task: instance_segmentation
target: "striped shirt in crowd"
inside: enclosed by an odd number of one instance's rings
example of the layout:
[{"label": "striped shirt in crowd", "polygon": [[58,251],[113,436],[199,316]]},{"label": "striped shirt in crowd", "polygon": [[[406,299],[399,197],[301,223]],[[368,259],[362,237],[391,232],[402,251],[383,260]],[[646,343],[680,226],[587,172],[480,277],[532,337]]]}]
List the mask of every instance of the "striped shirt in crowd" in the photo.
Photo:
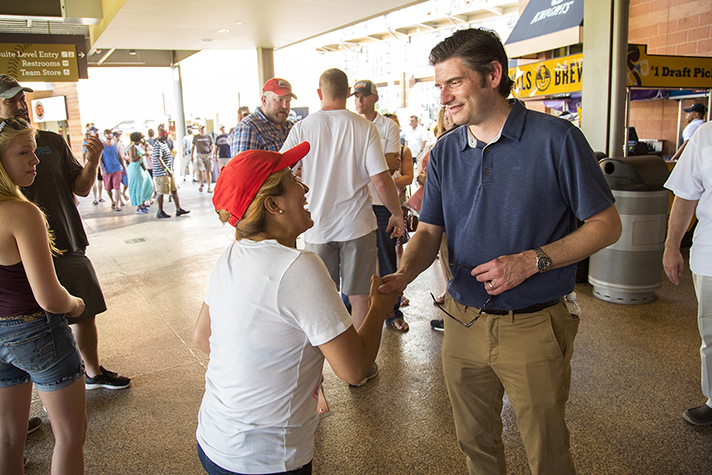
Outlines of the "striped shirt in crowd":
[{"label": "striped shirt in crowd", "polygon": [[154,141],[152,157],[153,161],[153,178],[168,175],[168,174],[164,168],[163,163],[157,158],[159,157],[162,159],[166,166],[172,173],[173,169],[173,156],[171,151],[165,142],[161,140]]}]

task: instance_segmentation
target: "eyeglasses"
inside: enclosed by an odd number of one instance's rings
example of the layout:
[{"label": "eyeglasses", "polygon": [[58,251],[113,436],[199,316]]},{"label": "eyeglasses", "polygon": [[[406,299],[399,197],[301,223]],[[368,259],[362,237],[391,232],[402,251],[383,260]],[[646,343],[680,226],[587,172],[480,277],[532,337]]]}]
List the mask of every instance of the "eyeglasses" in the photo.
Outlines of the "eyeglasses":
[{"label": "eyeglasses", "polygon": [[468,328],[470,327],[479,319],[483,312],[485,312],[488,304],[489,304],[493,297],[491,294],[486,301],[473,320],[472,319],[469,323],[465,323],[448,312],[444,308],[436,299],[432,293],[430,293],[431,297],[432,297],[433,301],[438,308],[451,318],[455,320],[459,323]]},{"label": "eyeglasses", "polygon": [[3,119],[0,123],[0,134],[6,126],[10,126],[13,130],[21,130],[25,129],[30,128],[30,124],[23,119],[9,118]]},{"label": "eyeglasses", "polygon": [[[468,323],[463,322],[445,310],[442,305],[438,302],[432,293],[430,293],[432,299],[436,306],[447,315],[462,325],[468,328],[472,326],[480,317],[486,310],[487,306],[490,302],[494,296],[490,295],[479,310],[479,311],[473,320]],[[449,265],[461,267],[467,269],[471,271],[473,267],[452,262]]]}]

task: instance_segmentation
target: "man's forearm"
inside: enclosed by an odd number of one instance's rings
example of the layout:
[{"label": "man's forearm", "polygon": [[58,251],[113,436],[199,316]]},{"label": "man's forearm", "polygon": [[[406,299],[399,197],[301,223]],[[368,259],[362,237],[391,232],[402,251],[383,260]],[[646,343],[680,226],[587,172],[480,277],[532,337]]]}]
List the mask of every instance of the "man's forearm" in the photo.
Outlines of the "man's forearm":
[{"label": "man's forearm", "polygon": [[77,177],[74,182],[74,194],[84,197],[88,196],[94,184],[97,177],[97,173],[98,163],[87,161],[81,173]]},{"label": "man's forearm", "polygon": [[675,196],[671,210],[668,225],[667,237],[665,243],[665,248],[679,249],[683,238],[694,216],[698,204],[698,200],[686,200],[679,197]]},{"label": "man's forearm", "polygon": [[397,272],[403,275],[406,285],[413,281],[416,277],[430,266],[436,257],[439,250],[443,231],[442,227],[420,222],[418,227],[418,231],[411,237],[406,247]]},{"label": "man's forearm", "polygon": [[375,176],[371,177],[374,187],[380,199],[390,212],[392,215],[397,216],[401,213],[400,203],[394,181],[387,171],[385,171]]},{"label": "man's forearm", "polygon": [[[544,252],[552,259],[552,268],[563,267],[580,261],[594,253],[616,242],[620,237],[622,230],[621,222],[616,207],[612,206],[586,220],[580,228],[559,240],[541,247]],[[532,262],[537,261],[533,257]]]}]

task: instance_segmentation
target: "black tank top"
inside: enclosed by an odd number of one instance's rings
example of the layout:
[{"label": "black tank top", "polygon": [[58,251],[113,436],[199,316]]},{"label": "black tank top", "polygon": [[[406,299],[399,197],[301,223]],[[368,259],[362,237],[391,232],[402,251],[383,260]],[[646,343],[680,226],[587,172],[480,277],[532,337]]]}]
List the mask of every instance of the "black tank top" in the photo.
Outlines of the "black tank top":
[{"label": "black tank top", "polygon": [[43,310],[35,299],[24,269],[22,261],[14,265],[5,266],[0,265],[0,317],[10,317],[20,315],[30,315]]}]

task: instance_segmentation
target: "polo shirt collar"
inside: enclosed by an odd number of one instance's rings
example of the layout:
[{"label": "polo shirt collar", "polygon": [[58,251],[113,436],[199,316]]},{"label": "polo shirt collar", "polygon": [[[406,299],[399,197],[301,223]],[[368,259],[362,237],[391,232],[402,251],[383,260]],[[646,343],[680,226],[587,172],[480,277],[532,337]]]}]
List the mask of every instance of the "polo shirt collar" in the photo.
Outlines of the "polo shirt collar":
[{"label": "polo shirt collar", "polygon": [[500,135],[519,142],[522,136],[526,118],[527,110],[521,101],[513,98],[510,102],[512,107],[500,134]]},{"label": "polo shirt collar", "polygon": [[[509,100],[512,107],[503,127],[499,134],[491,143],[497,142],[502,136],[512,140],[519,142],[522,136],[526,118],[527,110],[521,101],[516,99]],[[467,126],[459,126],[455,132],[459,133],[460,151],[463,151],[470,147],[470,139],[471,135]]]}]

